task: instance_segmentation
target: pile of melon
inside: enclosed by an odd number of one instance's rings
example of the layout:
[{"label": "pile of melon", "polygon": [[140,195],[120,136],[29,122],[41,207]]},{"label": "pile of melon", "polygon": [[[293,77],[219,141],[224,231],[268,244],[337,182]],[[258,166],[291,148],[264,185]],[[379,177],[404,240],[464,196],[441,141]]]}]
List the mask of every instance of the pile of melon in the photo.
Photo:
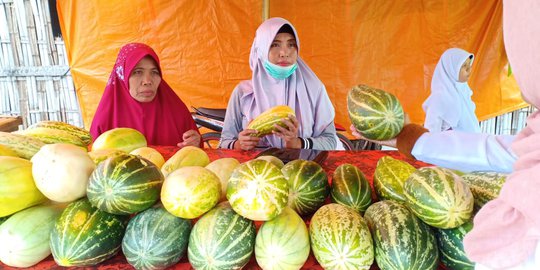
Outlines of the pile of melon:
[{"label": "pile of melon", "polygon": [[[471,229],[474,210],[496,197],[505,179],[504,175],[489,173],[475,173],[460,175],[444,168],[430,167],[416,169],[407,163],[387,156],[380,159],[374,174],[372,188],[363,172],[353,164],[342,163],[330,176],[316,161],[296,160],[285,163],[272,156],[259,157],[242,163],[233,158],[210,159],[205,151],[196,147],[183,147],[167,160],[156,150],[147,146],[145,137],[134,129],[121,128],[108,131],[96,139],[90,150],[75,143],[39,141],[41,135],[33,137],[21,134],[0,134],[0,255],[0,261],[9,266],[28,267],[36,264],[51,254],[59,266],[94,266],[121,252],[135,269],[164,269],[187,257],[194,269],[241,269],[254,256],[261,269],[301,269],[311,253],[324,269],[370,269],[375,261],[380,269],[436,269],[440,261],[452,269],[472,269],[473,265],[464,255],[462,241],[464,235]],[[62,125],[62,131],[82,140],[88,136]],[[57,124],[47,128],[61,127]]]}]

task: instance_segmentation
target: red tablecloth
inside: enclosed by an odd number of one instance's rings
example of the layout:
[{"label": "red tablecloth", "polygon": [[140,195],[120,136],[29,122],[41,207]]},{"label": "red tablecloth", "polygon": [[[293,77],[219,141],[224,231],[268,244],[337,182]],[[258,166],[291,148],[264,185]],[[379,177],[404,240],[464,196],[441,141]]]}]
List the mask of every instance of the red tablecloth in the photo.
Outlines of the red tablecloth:
[{"label": "red tablecloth", "polygon": [[[397,159],[405,160],[417,168],[430,165],[419,161],[408,160],[396,151],[330,151],[328,156],[322,165],[330,178],[337,167],[342,164],[349,163],[358,167],[365,175],[371,185],[374,172],[378,160],[384,156],[390,156]],[[221,158],[230,157],[235,158],[241,162],[247,161],[255,157],[260,152],[254,151],[222,150],[205,149],[211,161]],[[76,268],[79,269],[94,269],[109,270],[134,269],[127,262],[121,252],[114,257],[94,267]],[[28,269],[65,269],[56,264],[51,255],[37,265]],[[309,270],[321,270],[323,269],[317,262],[313,255],[311,254],[302,269]],[[158,150],[167,160],[179,149],[175,147],[160,147],[153,147]],[[169,269],[182,270],[192,269],[185,255],[180,262]],[[262,269],[257,266],[254,256],[252,256],[251,261],[242,269]],[[18,268],[12,268],[0,263],[0,269],[20,269]],[[375,265],[371,269],[378,269]],[[444,269],[441,265],[440,269]]]}]

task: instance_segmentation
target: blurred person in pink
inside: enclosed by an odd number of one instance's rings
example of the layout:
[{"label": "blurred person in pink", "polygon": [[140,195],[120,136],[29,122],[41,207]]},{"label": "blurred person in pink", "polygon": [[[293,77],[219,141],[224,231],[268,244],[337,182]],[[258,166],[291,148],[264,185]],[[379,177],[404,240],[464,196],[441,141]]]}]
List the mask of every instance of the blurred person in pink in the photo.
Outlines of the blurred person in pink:
[{"label": "blurred person in pink", "polygon": [[171,88],[163,79],[159,59],[157,55],[152,48],[145,44],[139,43],[132,43],[122,46],[93,119],[90,132],[94,140],[104,132],[114,128],[124,127],[136,129],[144,135],[149,145],[185,146],[189,145],[196,146],[201,146],[201,137],[187,107]]},{"label": "blurred person in pink", "polygon": [[[540,212],[537,208],[540,202],[540,111],[535,111],[527,120],[527,126],[518,134],[513,143],[512,147],[518,158],[514,165],[514,171],[508,178],[502,189],[498,198],[487,203],[474,218],[474,228],[465,236],[464,245],[467,256],[473,261],[477,262],[476,269],[540,269]],[[503,0],[503,32],[506,52],[524,99],[536,108],[540,108],[540,23],[537,18],[540,13],[540,0]]]}]

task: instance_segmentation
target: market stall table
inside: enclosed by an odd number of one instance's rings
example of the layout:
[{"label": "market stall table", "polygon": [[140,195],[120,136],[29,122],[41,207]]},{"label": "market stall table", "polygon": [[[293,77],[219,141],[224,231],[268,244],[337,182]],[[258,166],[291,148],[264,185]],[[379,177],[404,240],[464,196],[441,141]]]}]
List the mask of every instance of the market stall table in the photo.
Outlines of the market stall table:
[{"label": "market stall table", "polygon": [[[390,156],[397,159],[405,160],[415,167],[431,166],[430,165],[419,161],[407,159],[396,151],[329,151],[327,158],[322,163],[322,167],[324,168],[330,179],[335,169],[340,165],[346,163],[352,164],[356,166],[363,172],[372,186],[373,180],[373,176],[378,160],[384,156]],[[254,158],[261,152],[259,151],[249,151],[216,149],[205,149],[211,161],[221,158],[229,157],[236,158],[239,162],[244,162]],[[127,269],[134,269],[127,262],[123,255],[120,251],[116,256],[103,262],[96,266],[90,267],[76,268],[79,269],[112,269],[116,270]],[[51,255],[49,257],[29,269],[65,269],[56,264]],[[166,159],[170,158],[178,149],[177,147],[172,147],[154,146]],[[313,255],[311,254],[302,269],[323,269],[317,262]],[[184,255],[181,261],[177,264],[169,268],[179,270],[192,269],[187,259],[187,255]],[[242,269],[261,269],[256,263],[254,256],[252,256],[251,261]],[[12,268],[0,263],[0,269],[21,269],[19,268]],[[309,222],[309,217],[307,217],[305,222]],[[374,266],[371,269],[379,269]],[[444,269],[441,265],[440,269]]]},{"label": "market stall table", "polygon": [[0,131],[5,132],[9,132],[16,131],[19,129],[19,125],[23,124],[22,118],[19,116],[12,116],[0,115]]}]

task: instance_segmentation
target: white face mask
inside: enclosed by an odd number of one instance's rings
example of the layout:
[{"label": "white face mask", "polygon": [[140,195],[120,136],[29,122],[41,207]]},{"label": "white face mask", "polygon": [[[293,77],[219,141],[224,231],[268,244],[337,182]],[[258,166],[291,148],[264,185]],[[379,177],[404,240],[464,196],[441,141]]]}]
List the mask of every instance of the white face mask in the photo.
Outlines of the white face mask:
[{"label": "white face mask", "polygon": [[292,64],[294,65],[287,66],[285,67],[273,64],[268,61],[264,61],[264,66],[267,72],[274,78],[280,80],[285,79],[292,75],[298,67],[297,63]]}]

